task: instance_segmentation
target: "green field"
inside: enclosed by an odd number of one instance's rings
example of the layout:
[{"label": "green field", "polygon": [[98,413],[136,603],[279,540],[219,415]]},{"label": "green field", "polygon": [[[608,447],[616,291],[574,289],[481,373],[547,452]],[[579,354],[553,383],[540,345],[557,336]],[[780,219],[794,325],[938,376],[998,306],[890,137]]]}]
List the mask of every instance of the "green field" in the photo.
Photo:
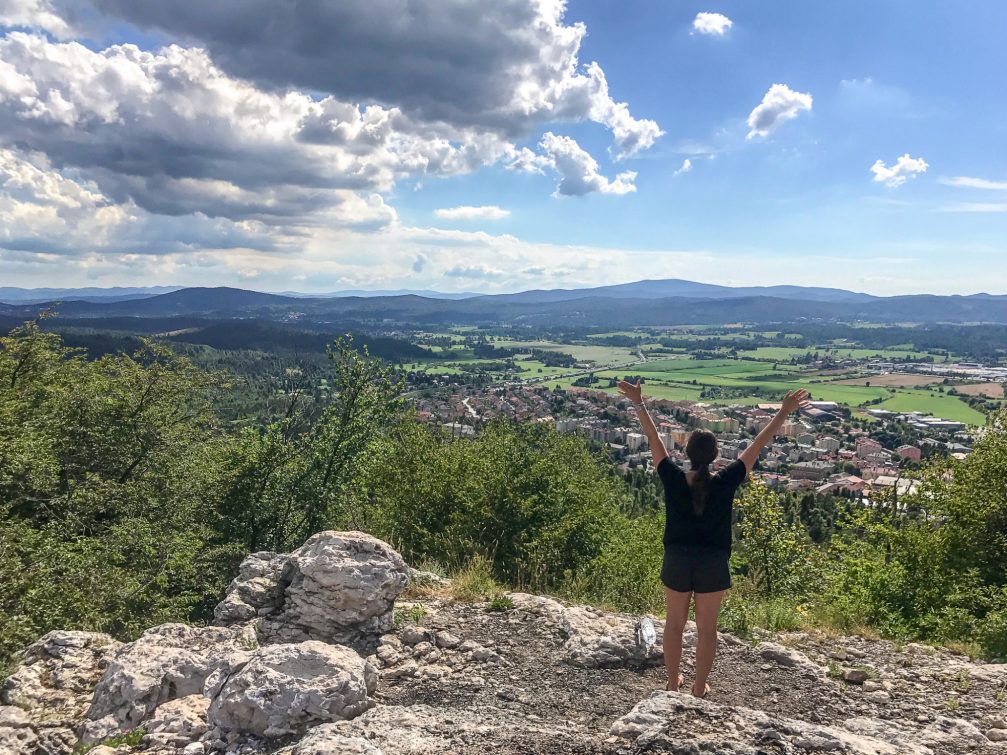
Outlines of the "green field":
[{"label": "green field", "polygon": [[867,359],[875,357],[887,360],[897,360],[907,358],[914,359],[925,357],[928,353],[913,350],[867,349],[838,346],[824,347],[795,348],[783,347],[760,347],[750,351],[743,351],[744,356],[755,359],[767,359],[783,361],[788,361],[794,357],[801,357],[809,353],[817,352],[821,355],[828,355],[834,358]]},{"label": "green field", "polygon": [[[607,386],[608,380],[632,375],[643,377],[646,395],[672,400],[702,400],[714,404],[752,404],[779,399],[787,391],[802,387],[807,388],[815,400],[834,401],[854,409],[877,405],[895,411],[918,411],[979,426],[985,423],[985,416],[958,398],[929,389],[918,390],[877,386],[844,385],[838,382],[846,375],[819,374],[789,361],[793,357],[803,356],[810,350],[801,348],[765,347],[743,352],[739,358],[696,359],[687,355],[656,358],[641,363],[634,349],[593,344],[567,344],[543,340],[529,341],[498,338],[493,341],[496,346],[519,349],[539,349],[568,353],[578,361],[593,362],[601,367],[593,372],[601,381],[590,388],[616,394],[617,388]],[[520,371],[516,377],[550,387],[570,387],[576,377],[551,377],[571,372],[576,368],[548,367],[538,360],[524,358],[519,354],[514,361]],[[839,357],[859,359],[877,357],[888,359],[925,356],[922,352],[898,349],[878,350],[862,349],[847,343],[835,343],[826,348],[811,349]],[[478,364],[481,360],[473,356],[470,350],[457,349],[461,358],[449,361],[424,360],[407,367],[436,374],[458,374],[462,365]],[[724,389],[735,396],[701,398],[704,389]],[[642,335],[631,331],[614,331],[603,335]],[[674,336],[695,339],[704,337],[693,332]],[[514,379],[514,374],[496,373],[497,379]],[[605,365],[635,362],[628,366],[605,369]]]},{"label": "green field", "polygon": [[501,339],[494,341],[494,345],[502,347],[537,349],[559,351],[570,354],[578,361],[590,361],[603,364],[614,362],[624,362],[638,360],[639,358],[634,349],[601,345],[562,344],[546,341],[521,341]]},{"label": "green field", "polygon": [[932,390],[923,389],[919,390],[896,390],[892,396],[879,406],[886,409],[903,412],[916,411],[925,412],[941,418],[969,423],[975,425],[984,425],[986,416],[971,407],[959,398],[942,394]]}]

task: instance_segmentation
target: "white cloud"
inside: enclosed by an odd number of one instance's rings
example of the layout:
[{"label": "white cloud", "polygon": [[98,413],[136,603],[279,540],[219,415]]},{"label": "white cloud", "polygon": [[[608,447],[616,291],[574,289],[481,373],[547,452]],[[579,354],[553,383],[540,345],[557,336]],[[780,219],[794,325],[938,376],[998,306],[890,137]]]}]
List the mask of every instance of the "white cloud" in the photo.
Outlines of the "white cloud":
[{"label": "white cloud", "polygon": [[[655,121],[634,117],[628,104],[613,97],[602,66],[579,60],[585,25],[566,21],[564,0],[504,0],[487,6],[466,0],[411,0],[409,15],[398,13],[399,0],[345,0],[339,3],[276,3],[270,0],[126,2],[118,0],[0,0],[0,263],[0,274],[47,264],[58,256],[70,272],[128,276],[144,263],[155,276],[210,269],[259,279],[306,254],[305,269],[346,263],[342,249],[370,250],[373,236],[399,233],[400,222],[388,199],[399,185],[420,186],[426,177],[466,174],[496,164],[531,173],[557,173],[560,195],[633,192],[636,173],[625,171],[610,179],[600,173],[597,161],[573,140],[547,131],[549,124],[593,122],[611,132],[610,157],[621,161],[649,148],[663,133]],[[445,270],[413,234],[403,259],[412,272]],[[501,218],[502,208],[446,208],[439,218]],[[129,43],[96,48],[95,41],[110,37],[178,41],[153,50]],[[259,19],[237,36],[233,20],[238,15]],[[546,130],[539,145],[521,142]],[[438,237],[440,244],[458,243],[457,237]],[[75,41],[86,25],[88,44]],[[535,267],[528,259],[517,270]]]},{"label": "white cloud", "polygon": [[967,188],[998,191],[1007,191],[1007,181],[997,181],[974,177],[958,176],[957,177],[945,178],[940,179],[940,183],[960,188]]},{"label": "white cloud", "polygon": [[898,187],[905,183],[907,179],[913,178],[918,174],[926,172],[929,166],[922,158],[913,158],[907,153],[897,159],[893,165],[889,168],[880,158],[871,166],[870,170],[874,175],[874,182],[882,182],[891,187]]},{"label": "white cloud", "polygon": [[456,265],[446,270],[443,274],[448,277],[459,278],[464,278],[474,280],[497,280],[505,277],[505,273],[503,270],[480,264],[481,265]]},{"label": "white cloud", "polygon": [[[217,0],[201,3],[184,0],[141,2],[134,0],[90,0],[101,12],[144,28],[157,29],[171,37],[196,40],[225,72],[271,89],[321,92],[349,102],[376,102],[400,111],[413,121],[489,133],[510,141],[531,136],[537,128],[549,123],[592,120],[612,130],[618,156],[628,156],[649,146],[661,132],[654,120],[632,118],[627,105],[611,98],[602,68],[596,63],[582,64],[578,55],[587,30],[583,23],[565,23],[565,0],[497,0],[492,3],[475,3],[470,0],[410,0],[406,13],[400,0],[350,0],[292,3],[269,0]],[[254,18],[256,23],[235,25],[234,18]]]},{"label": "white cloud", "polygon": [[674,171],[673,176],[677,176],[681,174],[686,173],[691,171],[693,166],[691,159],[688,158],[684,159],[680,168]]},{"label": "white cloud", "polygon": [[43,37],[16,32],[0,38],[0,58],[6,67],[0,80],[0,142],[47,154],[54,164],[75,166],[114,202],[132,201],[151,212],[176,216],[199,211],[211,216],[286,224],[338,206],[379,207],[374,192],[389,191],[399,176],[464,173],[505,155],[507,145],[494,137],[455,142],[416,128],[397,111],[374,106],[362,108],[328,98],[317,101],[302,93],[269,93],[220,72],[202,50],[170,46],[152,54],[127,44],[95,52],[75,42],[53,43]]},{"label": "white cloud", "polygon": [[496,206],[457,206],[459,207],[437,209],[434,214],[438,218],[450,220],[495,220],[504,218],[510,215],[510,211]]},{"label": "white cloud", "polygon": [[59,15],[55,12],[49,0],[4,0],[0,7],[0,27],[18,27],[38,29],[45,31],[57,38],[67,38],[71,33],[71,29],[68,23]]},{"label": "white cloud", "polygon": [[699,12],[695,18],[692,25],[694,32],[707,35],[718,36],[723,36],[733,25],[732,20],[724,15],[719,13]]},{"label": "white cloud", "polygon": [[747,122],[750,129],[746,138],[764,137],[770,134],[783,123],[796,117],[801,111],[810,111],[812,107],[812,98],[811,94],[794,91],[784,84],[773,84],[768,90],[760,104],[754,108],[748,117]]},{"label": "white cloud", "polygon": [[944,208],[945,211],[952,212],[994,213],[1000,213],[1007,212],[1007,202],[989,202],[983,203],[973,202],[971,203],[958,203]]},{"label": "white cloud", "polygon": [[637,191],[634,182],[637,174],[631,171],[619,173],[613,181],[599,173],[597,162],[572,138],[565,136],[559,136],[547,131],[543,136],[540,146],[551,162],[551,167],[562,177],[554,195],[579,196],[595,192],[610,194],[624,194]]},{"label": "white cloud", "polygon": [[60,257],[75,256],[79,254],[144,255],[173,253],[186,250],[247,248],[274,251],[293,248],[295,239],[254,220],[233,221],[208,217],[200,212],[184,217],[151,214],[131,202],[117,203],[102,193],[94,183],[54,169],[45,156],[37,153],[23,154],[7,149],[0,149],[0,249]]}]

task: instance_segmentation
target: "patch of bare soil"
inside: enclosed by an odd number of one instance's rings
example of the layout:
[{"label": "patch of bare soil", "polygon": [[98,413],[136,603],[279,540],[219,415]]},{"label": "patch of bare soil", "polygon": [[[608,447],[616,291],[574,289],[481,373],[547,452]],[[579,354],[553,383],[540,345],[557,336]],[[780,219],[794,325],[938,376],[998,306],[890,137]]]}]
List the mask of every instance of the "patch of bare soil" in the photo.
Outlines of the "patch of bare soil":
[{"label": "patch of bare soil", "polygon": [[913,387],[934,384],[940,382],[942,378],[926,375],[891,373],[886,374],[874,375],[833,381],[837,384],[847,385],[889,387]]},{"label": "patch of bare soil", "polygon": [[1005,394],[1004,389],[1004,384],[992,382],[990,383],[976,383],[960,384],[953,386],[958,393],[971,396],[984,396],[990,398],[1004,398]]}]

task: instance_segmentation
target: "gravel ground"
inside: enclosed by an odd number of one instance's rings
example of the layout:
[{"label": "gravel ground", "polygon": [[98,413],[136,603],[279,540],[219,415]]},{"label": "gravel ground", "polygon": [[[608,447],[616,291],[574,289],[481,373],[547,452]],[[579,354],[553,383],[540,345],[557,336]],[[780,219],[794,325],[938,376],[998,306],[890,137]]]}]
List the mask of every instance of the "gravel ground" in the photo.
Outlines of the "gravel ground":
[{"label": "gravel ground", "polygon": [[[564,661],[562,634],[541,616],[521,610],[488,612],[482,605],[422,600],[426,613],[419,625],[432,630],[443,629],[493,649],[501,659],[435,679],[425,678],[383,679],[376,696],[379,703],[389,705],[429,704],[466,713],[493,708],[508,710],[547,732],[521,731],[496,732],[482,741],[451,751],[461,753],[599,753],[632,752],[625,741],[609,736],[611,723],[656,691],[665,689],[664,667],[655,664],[601,669],[578,668]],[[765,661],[754,649],[754,643],[722,634],[708,699],[721,705],[742,707],[816,724],[837,725],[852,717],[869,717],[925,725],[941,715],[964,719],[987,731],[991,719],[1007,715],[1002,684],[961,675],[969,669],[966,658],[941,654],[898,652],[889,643],[851,638],[816,638],[805,634],[771,638],[804,651],[822,666],[830,662],[829,653],[838,654],[840,667],[871,666],[875,685],[889,680],[889,701],[871,700],[862,686]],[[983,755],[1007,755],[1007,745],[967,743],[934,749],[938,755],[969,751]],[[688,686],[692,670],[692,651],[686,648],[683,668]]]}]

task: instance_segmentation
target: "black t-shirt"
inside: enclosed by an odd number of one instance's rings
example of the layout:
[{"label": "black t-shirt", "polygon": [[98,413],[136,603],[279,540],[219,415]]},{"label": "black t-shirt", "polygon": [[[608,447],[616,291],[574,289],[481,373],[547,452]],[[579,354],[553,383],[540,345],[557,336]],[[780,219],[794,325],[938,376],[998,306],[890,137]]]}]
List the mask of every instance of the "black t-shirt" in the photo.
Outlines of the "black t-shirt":
[{"label": "black t-shirt", "polygon": [[663,546],[684,545],[702,546],[730,552],[732,536],[731,528],[733,499],[737,488],[748,477],[745,463],[739,459],[711,476],[708,485],[708,493],[703,513],[698,516],[694,510],[690,489],[685,473],[668,457],[664,457],[656,469],[665,488],[666,520]]}]

